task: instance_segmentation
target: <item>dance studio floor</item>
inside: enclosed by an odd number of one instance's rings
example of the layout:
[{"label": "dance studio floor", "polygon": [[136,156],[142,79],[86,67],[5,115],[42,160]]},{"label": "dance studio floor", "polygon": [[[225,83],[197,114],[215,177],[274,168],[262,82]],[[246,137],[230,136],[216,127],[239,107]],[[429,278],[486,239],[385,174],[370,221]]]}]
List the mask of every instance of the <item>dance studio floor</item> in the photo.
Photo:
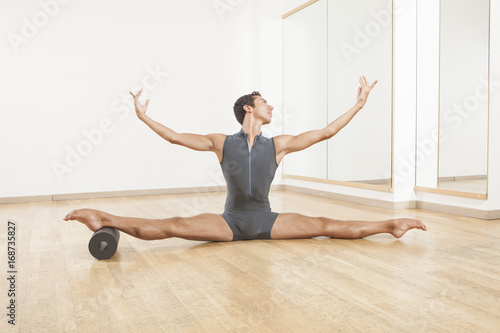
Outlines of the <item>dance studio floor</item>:
[{"label": "dance studio floor", "polygon": [[[273,211],[290,212],[348,220],[377,220],[405,217],[420,219],[427,225],[429,231],[411,230],[399,240],[386,233],[357,240],[340,240],[323,238],[275,241],[263,240],[228,243],[212,243],[170,239],[158,241],[142,241],[122,233],[117,253],[108,261],[97,261],[89,254],[87,246],[92,233],[83,224],[61,220],[67,212],[76,208],[95,208],[119,215],[154,218],[196,215],[202,213],[222,213],[226,193],[168,195],[46,202],[0,205],[2,228],[0,243],[3,272],[0,284],[3,314],[7,312],[7,219],[16,220],[16,326],[9,328],[23,332],[366,332],[496,332],[500,326],[500,220],[488,221],[421,210],[387,210],[286,191],[272,191],[270,198]],[[10,326],[4,314],[0,329]]]}]

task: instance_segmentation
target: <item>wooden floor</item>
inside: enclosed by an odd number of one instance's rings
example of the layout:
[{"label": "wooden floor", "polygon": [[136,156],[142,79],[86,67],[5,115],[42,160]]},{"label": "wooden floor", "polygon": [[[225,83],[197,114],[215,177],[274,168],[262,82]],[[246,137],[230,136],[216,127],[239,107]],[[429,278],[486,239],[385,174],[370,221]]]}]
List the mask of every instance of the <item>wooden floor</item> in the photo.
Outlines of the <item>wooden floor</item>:
[{"label": "wooden floor", "polygon": [[0,205],[2,228],[0,243],[3,270],[0,286],[2,315],[1,332],[7,326],[7,264],[6,244],[7,218],[17,221],[16,329],[20,332],[346,332],[499,332],[500,322],[500,220],[488,221],[420,210],[386,210],[290,192],[271,191],[271,205],[275,212],[291,212],[349,220],[378,220],[399,217],[418,218],[428,226],[428,232],[413,230],[398,240],[386,233],[359,240],[316,239],[273,241],[263,240],[228,243],[208,243],[171,239],[159,241],[141,241],[122,233],[117,254],[108,261],[96,261],[89,253],[87,247],[91,232],[80,223],[62,221],[64,214],[75,208],[92,207],[120,215],[156,218],[194,215],[204,212],[221,213],[226,193],[171,195]]}]

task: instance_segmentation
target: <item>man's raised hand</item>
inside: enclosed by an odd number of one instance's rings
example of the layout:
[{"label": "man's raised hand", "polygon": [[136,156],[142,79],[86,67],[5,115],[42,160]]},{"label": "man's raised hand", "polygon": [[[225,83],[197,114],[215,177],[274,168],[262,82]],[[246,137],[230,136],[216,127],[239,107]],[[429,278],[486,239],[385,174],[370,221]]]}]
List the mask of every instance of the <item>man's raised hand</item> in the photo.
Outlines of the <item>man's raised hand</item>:
[{"label": "man's raised hand", "polygon": [[140,104],[139,99],[139,98],[143,91],[143,89],[141,89],[135,96],[131,91],[129,92],[132,96],[134,99],[134,104],[136,113],[139,119],[140,118],[141,119],[145,114],[149,104],[149,99],[146,100],[145,104]]},{"label": "man's raised hand", "polygon": [[360,86],[358,89],[357,100],[357,104],[361,106],[362,107],[365,105],[366,101],[371,90],[375,85],[378,81],[379,80],[376,80],[370,85],[365,76],[364,75],[359,78]]}]

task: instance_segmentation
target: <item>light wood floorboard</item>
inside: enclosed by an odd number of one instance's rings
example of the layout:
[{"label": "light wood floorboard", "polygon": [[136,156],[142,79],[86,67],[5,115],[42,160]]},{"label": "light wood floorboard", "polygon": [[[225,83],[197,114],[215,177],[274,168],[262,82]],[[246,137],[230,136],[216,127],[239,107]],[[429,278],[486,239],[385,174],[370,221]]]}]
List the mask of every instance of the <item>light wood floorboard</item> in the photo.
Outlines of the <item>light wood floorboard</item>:
[{"label": "light wood floorboard", "polygon": [[[378,220],[403,217],[421,219],[427,226],[429,231],[412,230],[399,240],[386,233],[357,240],[342,240],[322,238],[278,241],[260,240],[229,243],[212,243],[170,239],[158,241],[142,241],[122,233],[117,254],[108,261],[97,261],[89,254],[87,246],[92,233],[80,223],[63,221],[61,217],[74,208],[91,207],[119,215],[153,218],[196,215],[202,213],[222,213],[226,193],[188,194],[79,200],[0,205],[1,236],[0,241],[3,276],[7,276],[6,234],[8,218],[17,221],[16,331],[23,332],[308,332],[497,332],[500,325],[500,220],[489,221],[415,209],[394,211],[291,192],[272,191],[270,198],[273,211],[290,212],[348,220]],[[6,310],[7,279],[1,277],[0,288],[3,314]],[[0,328],[10,327],[4,315]]]}]

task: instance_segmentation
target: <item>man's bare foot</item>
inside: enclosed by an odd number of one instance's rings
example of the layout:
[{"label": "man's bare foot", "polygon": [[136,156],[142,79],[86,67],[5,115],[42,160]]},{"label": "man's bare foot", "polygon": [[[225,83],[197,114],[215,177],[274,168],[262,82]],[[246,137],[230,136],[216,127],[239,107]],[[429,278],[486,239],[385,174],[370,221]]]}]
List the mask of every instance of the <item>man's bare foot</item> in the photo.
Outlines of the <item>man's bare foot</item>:
[{"label": "man's bare foot", "polygon": [[426,227],[421,221],[407,218],[402,218],[404,219],[398,219],[390,220],[390,221],[392,225],[392,230],[391,232],[394,237],[399,238],[403,236],[408,230],[416,228],[419,229],[426,231],[427,229]]},{"label": "man's bare foot", "polygon": [[105,218],[105,213],[97,210],[91,209],[77,209],[79,210],[74,210],[67,214],[63,219],[67,221],[72,220],[76,220],[86,225],[91,231],[95,231],[103,227]]}]

